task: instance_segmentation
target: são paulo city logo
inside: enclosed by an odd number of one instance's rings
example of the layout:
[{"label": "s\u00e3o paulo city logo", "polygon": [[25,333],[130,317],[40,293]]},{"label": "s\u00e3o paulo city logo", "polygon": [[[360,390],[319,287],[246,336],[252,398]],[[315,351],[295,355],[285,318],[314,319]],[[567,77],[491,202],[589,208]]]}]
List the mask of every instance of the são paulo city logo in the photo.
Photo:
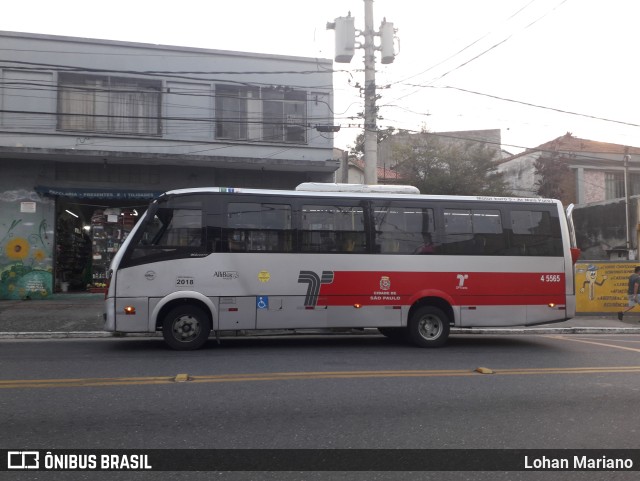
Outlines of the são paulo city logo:
[{"label": "s\u00e3o paulo city logo", "polygon": [[374,291],[370,297],[370,301],[400,301],[400,296],[396,292],[391,290],[391,277],[382,275],[379,281],[379,291]]}]

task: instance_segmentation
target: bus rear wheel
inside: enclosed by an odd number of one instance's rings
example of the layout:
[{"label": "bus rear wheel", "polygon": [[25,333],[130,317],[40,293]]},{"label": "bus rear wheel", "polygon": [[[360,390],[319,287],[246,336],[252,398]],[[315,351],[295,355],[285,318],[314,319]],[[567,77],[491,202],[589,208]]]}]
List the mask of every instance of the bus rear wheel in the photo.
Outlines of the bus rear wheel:
[{"label": "bus rear wheel", "polygon": [[206,313],[200,308],[192,305],[184,305],[174,308],[168,312],[163,321],[163,336],[166,343],[172,348],[176,350],[194,350],[202,347],[207,340],[211,330],[210,320]]},{"label": "bus rear wheel", "polygon": [[408,324],[408,336],[410,341],[420,347],[439,347],[445,344],[448,338],[450,330],[450,318],[440,309],[433,306],[424,306],[415,310],[412,314]]}]

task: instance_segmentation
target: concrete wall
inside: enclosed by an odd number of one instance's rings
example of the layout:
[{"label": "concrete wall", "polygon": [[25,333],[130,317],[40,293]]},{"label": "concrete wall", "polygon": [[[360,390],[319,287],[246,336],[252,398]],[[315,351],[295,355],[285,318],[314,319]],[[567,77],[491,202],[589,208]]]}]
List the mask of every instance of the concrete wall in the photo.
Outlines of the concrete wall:
[{"label": "concrete wall", "polygon": [[605,171],[597,170],[584,169],[583,180],[583,187],[582,192],[584,197],[581,199],[581,203],[592,203],[605,201]]},{"label": "concrete wall", "polygon": [[627,294],[629,277],[634,271],[637,261],[622,261],[618,262],[602,261],[595,261],[591,262],[579,262],[575,264],[576,311],[580,314],[600,314],[620,312],[628,306],[628,299]]},{"label": "concrete wall", "polygon": [[498,172],[502,173],[504,179],[507,183],[509,189],[514,196],[525,197],[538,197],[537,192],[535,169],[534,163],[541,154],[538,152],[537,152],[516,157],[508,161],[500,163],[497,168]]}]

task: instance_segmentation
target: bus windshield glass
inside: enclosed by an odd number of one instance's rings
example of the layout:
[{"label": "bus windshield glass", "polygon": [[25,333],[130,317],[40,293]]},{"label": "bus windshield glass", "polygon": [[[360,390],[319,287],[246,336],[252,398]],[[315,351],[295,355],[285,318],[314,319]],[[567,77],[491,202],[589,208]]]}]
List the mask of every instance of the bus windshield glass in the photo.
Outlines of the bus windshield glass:
[{"label": "bus windshield glass", "polygon": [[128,260],[136,264],[143,262],[181,257],[186,253],[204,253],[205,241],[203,223],[203,199],[196,196],[189,196],[180,198],[170,199],[153,206],[147,215],[143,226],[136,234]]}]

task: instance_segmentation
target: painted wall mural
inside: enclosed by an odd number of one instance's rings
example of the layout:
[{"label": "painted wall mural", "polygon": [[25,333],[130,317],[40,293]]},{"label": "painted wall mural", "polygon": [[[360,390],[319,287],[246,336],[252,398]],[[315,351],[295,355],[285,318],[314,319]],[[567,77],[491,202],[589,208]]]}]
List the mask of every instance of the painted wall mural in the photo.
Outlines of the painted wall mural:
[{"label": "painted wall mural", "polygon": [[633,273],[635,266],[639,265],[638,261],[611,262],[605,261],[592,261],[590,262],[579,262],[575,264],[576,308],[577,313],[613,313],[618,312],[626,308],[628,304],[627,292],[629,276]]},{"label": "painted wall mural", "polygon": [[0,299],[41,299],[50,296],[53,291],[53,216],[54,208],[52,200],[40,197],[37,193],[24,190],[0,191]]}]

